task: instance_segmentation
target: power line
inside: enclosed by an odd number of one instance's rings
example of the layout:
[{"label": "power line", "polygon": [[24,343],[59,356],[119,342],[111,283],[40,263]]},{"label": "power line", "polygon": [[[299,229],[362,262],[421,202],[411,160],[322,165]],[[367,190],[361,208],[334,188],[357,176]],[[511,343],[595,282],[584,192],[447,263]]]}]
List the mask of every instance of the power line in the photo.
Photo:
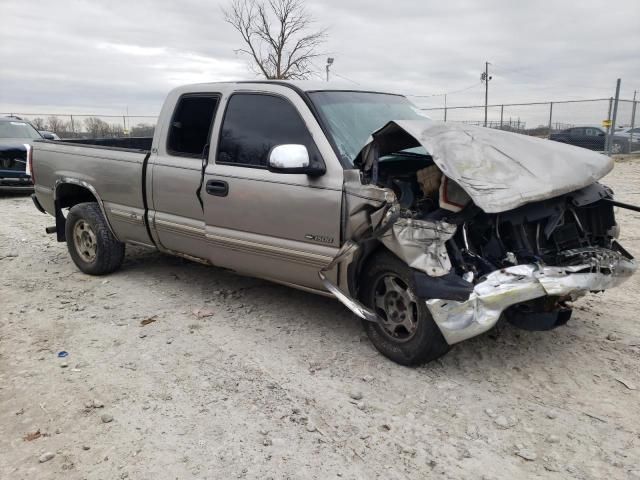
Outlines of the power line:
[{"label": "power line", "polygon": [[332,71],[332,74],[344,80],[346,80],[353,83],[357,85],[361,85],[360,83],[356,81],[344,76],[339,74],[334,71]]},{"label": "power line", "polygon": [[449,95],[463,92],[479,86],[482,85],[482,82],[478,83],[476,83],[470,86],[457,90],[447,92],[428,95],[414,95],[408,94],[405,96],[416,98],[430,98],[440,96],[445,96]]}]

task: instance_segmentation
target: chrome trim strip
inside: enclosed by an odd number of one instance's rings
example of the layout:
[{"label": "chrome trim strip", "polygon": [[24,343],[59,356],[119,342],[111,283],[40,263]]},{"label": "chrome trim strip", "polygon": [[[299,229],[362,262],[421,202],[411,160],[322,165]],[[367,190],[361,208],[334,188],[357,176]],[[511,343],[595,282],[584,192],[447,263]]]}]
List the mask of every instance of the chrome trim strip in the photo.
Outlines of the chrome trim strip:
[{"label": "chrome trim strip", "polygon": [[332,261],[332,257],[308,252],[252,242],[244,240],[207,233],[206,235],[207,241],[215,245],[243,252],[265,256],[319,268],[323,268]]},{"label": "chrome trim strip", "polygon": [[109,210],[112,215],[116,217],[120,220],[139,225],[144,225],[144,221],[143,216],[136,213],[115,208],[110,208]]},{"label": "chrome trim strip", "polygon": [[229,249],[274,258],[318,268],[322,268],[331,262],[332,257],[327,256],[304,251],[264,244],[236,238],[206,233],[204,228],[195,227],[155,218],[153,222],[155,228],[173,233],[187,236],[198,239],[204,239],[210,244]]},{"label": "chrome trim strip", "polygon": [[153,225],[156,230],[163,230],[168,232],[186,236],[197,239],[201,240],[205,240],[205,232],[204,227],[202,228],[184,225],[160,219],[154,218]]}]

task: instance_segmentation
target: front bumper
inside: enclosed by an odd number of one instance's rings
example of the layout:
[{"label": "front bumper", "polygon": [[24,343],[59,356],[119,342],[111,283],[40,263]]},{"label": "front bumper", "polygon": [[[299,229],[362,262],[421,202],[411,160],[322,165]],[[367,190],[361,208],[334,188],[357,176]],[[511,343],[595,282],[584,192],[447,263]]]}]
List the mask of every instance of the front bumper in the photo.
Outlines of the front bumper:
[{"label": "front bumper", "polygon": [[613,257],[609,256],[606,263],[594,263],[565,267],[541,266],[534,264],[519,265],[492,272],[481,282],[476,285],[468,300],[462,302],[438,299],[426,300],[431,315],[449,344],[453,344],[478,335],[494,327],[504,311],[510,306],[545,296],[567,296],[574,300],[591,291],[599,291],[614,287],[626,281],[637,268],[636,262],[616,253]]},{"label": "front bumper", "polygon": [[0,173],[0,187],[4,188],[7,187],[24,189],[25,188],[33,188],[32,178],[28,175],[23,172],[12,172],[4,171]]}]

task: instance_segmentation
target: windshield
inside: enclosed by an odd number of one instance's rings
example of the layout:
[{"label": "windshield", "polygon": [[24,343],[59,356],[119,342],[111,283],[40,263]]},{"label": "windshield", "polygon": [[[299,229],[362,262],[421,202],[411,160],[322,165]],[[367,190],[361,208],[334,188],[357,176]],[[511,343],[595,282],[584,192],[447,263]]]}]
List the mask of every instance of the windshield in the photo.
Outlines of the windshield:
[{"label": "windshield", "polygon": [[25,139],[35,139],[42,138],[40,134],[28,123],[20,121],[0,121],[0,138]]},{"label": "windshield", "polygon": [[[364,92],[336,91],[325,91],[321,92],[310,92],[309,96],[319,112],[328,129],[331,136],[343,159],[351,167],[356,156],[364,146],[372,133],[393,120],[409,120],[424,119],[425,115],[421,114],[417,108],[404,97],[396,95]],[[423,149],[415,153],[425,153]]]}]

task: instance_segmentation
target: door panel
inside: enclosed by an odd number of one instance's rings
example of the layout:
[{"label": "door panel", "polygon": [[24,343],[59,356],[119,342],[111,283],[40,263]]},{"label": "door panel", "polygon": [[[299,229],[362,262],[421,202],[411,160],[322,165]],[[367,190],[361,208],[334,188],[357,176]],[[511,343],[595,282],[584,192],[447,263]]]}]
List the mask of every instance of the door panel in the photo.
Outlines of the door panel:
[{"label": "door panel", "polygon": [[167,139],[167,142],[154,145],[155,155],[152,159],[150,171],[151,185],[150,218],[157,241],[161,248],[195,257],[206,259],[208,245],[205,237],[204,212],[197,195],[202,177],[202,156],[208,151],[212,126],[221,94],[210,92],[196,92],[182,93],[182,96],[172,92],[165,105],[176,105],[175,112],[163,111],[160,118],[172,118],[168,124],[160,126],[157,138]]},{"label": "door panel", "polygon": [[165,156],[153,165],[152,175],[154,212],[151,219],[151,223],[155,229],[158,241],[166,249],[199,257],[206,258],[207,244],[205,239],[204,214],[196,195],[196,191],[200,183],[201,175],[201,161],[197,159],[181,158],[177,159]]},{"label": "door panel", "polygon": [[[207,195],[205,206],[207,223],[206,236],[209,243],[210,260],[216,265],[227,267],[243,273],[315,288],[322,288],[317,272],[329,263],[338,250],[340,239],[340,213],[342,194],[341,190],[328,188],[302,175],[277,174],[263,170],[218,165],[214,174],[206,176],[207,180],[225,180],[228,184],[228,194],[224,197]],[[286,177],[297,177],[298,182],[285,182]]]},{"label": "door panel", "polygon": [[[298,94],[285,87],[264,85],[259,92],[242,92],[245,97],[257,94],[279,98],[284,109],[278,114],[272,112],[267,102],[244,102],[245,114],[233,113],[234,103],[230,101],[239,93],[223,99],[225,117],[217,119],[214,132],[222,138],[223,148],[212,150],[205,176],[205,183],[214,182],[217,186],[212,193],[204,195],[206,238],[209,245],[209,258],[213,264],[236,270],[242,273],[305,287],[324,290],[317,273],[333,259],[340,245],[340,236],[343,170],[315,119]],[[326,173],[318,177],[311,177],[304,174],[288,174],[271,172],[265,168],[265,157],[275,144],[305,144],[313,162],[325,163]],[[222,183],[227,185],[223,193]]]}]

